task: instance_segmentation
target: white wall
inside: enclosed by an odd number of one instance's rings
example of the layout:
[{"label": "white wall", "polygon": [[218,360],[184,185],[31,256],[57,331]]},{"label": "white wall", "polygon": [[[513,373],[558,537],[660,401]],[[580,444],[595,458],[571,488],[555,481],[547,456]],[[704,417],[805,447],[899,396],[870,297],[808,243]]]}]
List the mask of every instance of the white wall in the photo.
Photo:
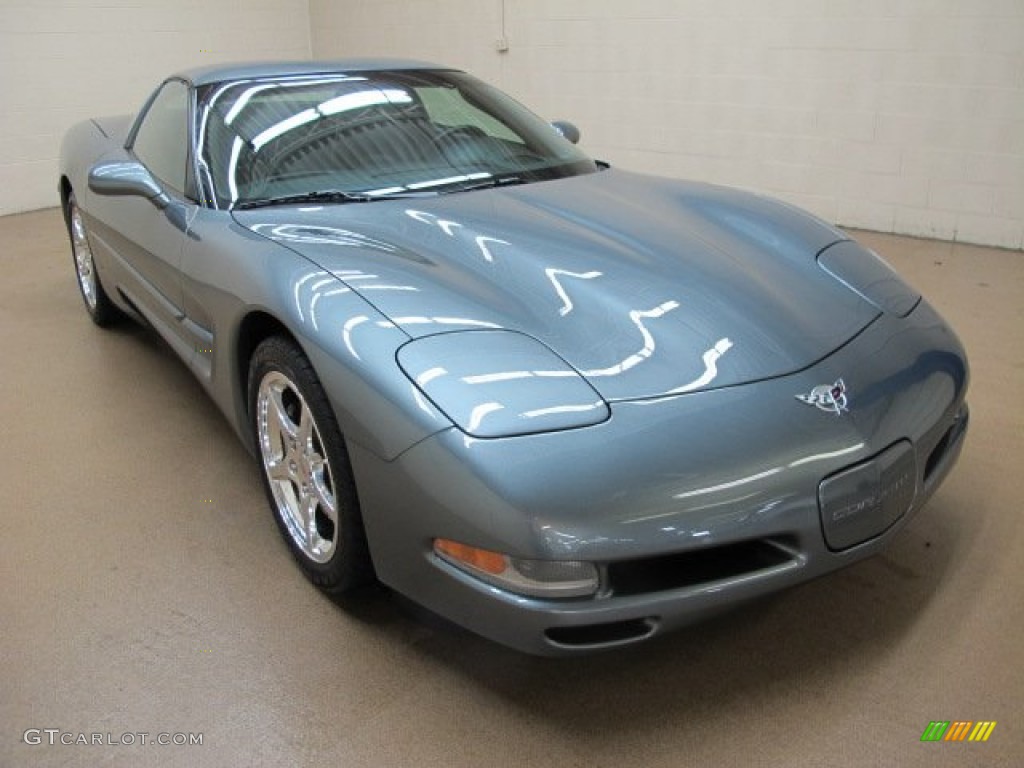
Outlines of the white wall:
[{"label": "white wall", "polygon": [[152,89],[169,74],[178,69],[222,61],[256,58],[310,58],[308,0],[77,0],[0,0],[0,214],[57,205],[57,157],[63,132],[75,122],[92,116],[135,112]]},{"label": "white wall", "polygon": [[[63,130],[80,118],[135,110],[155,83],[174,69],[209,62],[244,59],[392,55],[426,58],[460,66],[505,88],[545,116],[571,118],[582,127],[587,150],[622,167],[737,185],[781,196],[840,224],[1016,248],[1024,247],[1024,0],[504,0],[200,0],[0,0],[0,214],[54,205],[56,158]],[[496,53],[504,7],[508,53]]]},{"label": "white wall", "polygon": [[877,230],[1024,248],[1024,0],[504,0],[508,53],[498,54],[493,43],[501,35],[502,0],[309,0],[313,50],[315,57],[378,54],[427,58],[465,68],[499,85],[547,117],[568,117],[581,126],[587,150],[622,167],[737,185],[778,195],[838,223]]}]

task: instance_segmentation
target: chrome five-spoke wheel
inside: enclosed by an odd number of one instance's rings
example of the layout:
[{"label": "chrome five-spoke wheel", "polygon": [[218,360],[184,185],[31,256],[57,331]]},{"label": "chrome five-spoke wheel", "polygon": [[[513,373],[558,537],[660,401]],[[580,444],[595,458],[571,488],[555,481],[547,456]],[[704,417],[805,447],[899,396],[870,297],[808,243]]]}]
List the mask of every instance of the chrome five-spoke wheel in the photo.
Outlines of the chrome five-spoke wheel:
[{"label": "chrome five-spoke wheel", "polygon": [[271,371],[265,375],[259,385],[257,400],[257,425],[260,453],[277,510],[294,544],[313,561],[323,564],[333,556],[337,543],[338,511],[331,468],[314,417],[295,384],[279,371]]},{"label": "chrome five-spoke wheel", "polygon": [[282,336],[272,336],[258,345],[251,358],[249,368],[249,403],[254,438],[261,463],[264,488],[286,542],[309,579],[329,593],[339,595],[374,579],[347,450],[328,398],[309,360],[294,342]]},{"label": "chrome five-spoke wheel", "polygon": [[66,218],[78,285],[87,310],[93,321],[100,326],[108,326],[122,317],[122,313],[110,299],[105,291],[97,269],[83,215],[73,192],[67,198]]},{"label": "chrome five-spoke wheel", "polygon": [[95,310],[97,301],[96,294],[96,281],[92,254],[86,233],[80,210],[76,204],[72,202],[69,206],[69,219],[70,233],[80,290],[89,310]]}]

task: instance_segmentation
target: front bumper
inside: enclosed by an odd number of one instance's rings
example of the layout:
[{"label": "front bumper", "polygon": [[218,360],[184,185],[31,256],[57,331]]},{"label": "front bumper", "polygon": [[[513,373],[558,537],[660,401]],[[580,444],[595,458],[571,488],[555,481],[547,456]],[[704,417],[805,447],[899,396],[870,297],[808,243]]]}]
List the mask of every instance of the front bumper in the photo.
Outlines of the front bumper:
[{"label": "front bumper", "polygon": [[[374,564],[381,581],[428,608],[480,634],[523,651],[550,656],[629,644],[695,621],[743,601],[819,576],[881,551],[935,491],[958,458],[967,426],[967,361],[958,339],[924,301],[907,318],[881,317],[841,350],[802,372],[768,381],[653,400],[614,403],[609,421],[583,429],[503,439],[474,439],[455,429],[439,432],[388,463],[355,445],[350,448]],[[483,583],[434,556],[431,543],[438,536],[525,558],[592,561],[602,570],[602,590],[591,598],[548,600],[519,596]],[[795,396],[842,377],[849,393],[846,413],[828,413],[798,400]],[[900,468],[896,480],[864,481],[868,477],[882,478],[892,465]],[[835,504],[836,488],[852,500]]]}]

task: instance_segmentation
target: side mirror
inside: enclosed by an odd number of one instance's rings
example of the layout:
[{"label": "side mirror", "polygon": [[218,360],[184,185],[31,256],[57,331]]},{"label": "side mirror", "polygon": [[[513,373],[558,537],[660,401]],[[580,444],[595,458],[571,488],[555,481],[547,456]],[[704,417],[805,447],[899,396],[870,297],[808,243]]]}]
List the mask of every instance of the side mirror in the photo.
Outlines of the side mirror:
[{"label": "side mirror", "polygon": [[551,123],[554,129],[564,138],[574,144],[578,143],[581,137],[579,129],[571,122],[564,120],[556,120]]},{"label": "side mirror", "polygon": [[142,164],[134,161],[118,161],[95,164],[89,171],[88,184],[91,191],[101,195],[128,195],[145,197],[160,209],[166,208],[169,203],[169,199],[154,178]]}]

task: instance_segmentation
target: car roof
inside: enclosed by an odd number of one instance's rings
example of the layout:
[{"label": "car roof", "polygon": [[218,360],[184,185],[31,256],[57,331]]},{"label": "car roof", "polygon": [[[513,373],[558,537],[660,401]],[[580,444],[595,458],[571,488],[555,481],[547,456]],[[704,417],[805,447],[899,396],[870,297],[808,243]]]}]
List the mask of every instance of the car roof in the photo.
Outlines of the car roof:
[{"label": "car roof", "polygon": [[453,68],[423,61],[394,58],[352,58],[332,60],[263,61],[231,63],[192,68],[177,73],[176,77],[189,81],[196,86],[228,81],[299,75],[312,75],[343,72],[424,69],[449,70]]}]

